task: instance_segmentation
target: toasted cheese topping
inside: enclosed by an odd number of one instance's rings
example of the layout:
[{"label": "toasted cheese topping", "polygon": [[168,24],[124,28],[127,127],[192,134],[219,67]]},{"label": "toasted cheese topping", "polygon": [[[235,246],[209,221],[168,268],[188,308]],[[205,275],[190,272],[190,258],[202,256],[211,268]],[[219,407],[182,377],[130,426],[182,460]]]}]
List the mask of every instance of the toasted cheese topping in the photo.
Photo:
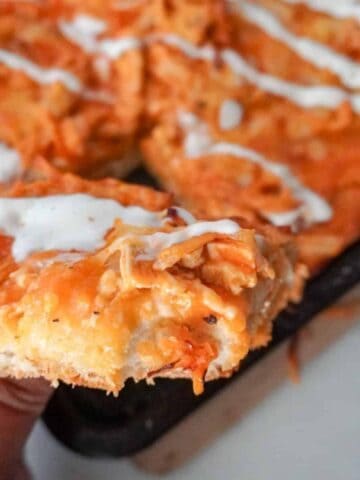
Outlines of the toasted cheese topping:
[{"label": "toasted cheese topping", "polygon": [[21,168],[21,162],[20,157],[16,150],[10,148],[4,144],[0,142],[0,182],[6,182],[10,181],[20,174]]},{"label": "toasted cheese topping", "polygon": [[[276,226],[292,225],[299,217],[303,217],[310,223],[324,222],[330,219],[332,215],[332,210],[328,203],[317,194],[303,185],[287,166],[275,163],[269,160],[257,152],[241,145],[225,142],[214,142],[211,138],[206,125],[193,114],[182,111],[179,115],[179,122],[185,132],[184,149],[188,157],[195,157],[203,155],[215,155],[220,154],[229,155],[245,159],[260,166],[263,169],[280,178],[283,183],[291,190],[295,198],[300,201],[302,205],[298,208],[292,211],[284,213],[272,213],[267,215],[268,219]],[[186,140],[187,135],[190,135],[191,141]]]},{"label": "toasted cheese topping", "polygon": [[248,20],[260,28],[270,36],[281,41],[303,58],[319,68],[325,68],[337,75],[341,80],[344,86],[351,88],[360,88],[360,64],[326,46],[318,42],[304,37],[300,37],[287,30],[276,17],[269,10],[244,0],[236,2],[237,7],[243,16]]}]

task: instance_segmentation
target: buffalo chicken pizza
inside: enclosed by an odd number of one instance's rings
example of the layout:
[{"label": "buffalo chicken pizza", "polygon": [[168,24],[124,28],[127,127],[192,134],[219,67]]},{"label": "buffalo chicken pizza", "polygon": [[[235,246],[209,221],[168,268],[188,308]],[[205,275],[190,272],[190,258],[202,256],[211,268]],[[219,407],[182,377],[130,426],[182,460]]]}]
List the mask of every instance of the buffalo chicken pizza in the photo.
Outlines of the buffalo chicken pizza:
[{"label": "buffalo chicken pizza", "polygon": [[[94,0],[85,3],[75,0],[2,1],[0,12],[0,374],[19,378],[43,376],[53,382],[61,381],[119,392],[127,378],[152,380],[157,376],[191,378],[196,392],[201,393],[204,381],[231,375],[250,350],[268,344],[276,314],[292,301],[299,301],[305,277],[315,273],[360,236],[360,10],[353,1],[300,0]],[[142,163],[164,192],[118,180]]]}]

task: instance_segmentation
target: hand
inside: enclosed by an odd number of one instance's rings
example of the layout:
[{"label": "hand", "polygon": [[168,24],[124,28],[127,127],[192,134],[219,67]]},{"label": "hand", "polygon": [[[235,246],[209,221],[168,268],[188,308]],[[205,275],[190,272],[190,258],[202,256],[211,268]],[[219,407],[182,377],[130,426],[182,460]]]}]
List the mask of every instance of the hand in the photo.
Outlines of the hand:
[{"label": "hand", "polygon": [[25,480],[30,478],[23,462],[23,449],[34,423],[43,410],[51,394],[52,390],[48,383],[43,380],[15,380],[6,378],[0,380],[0,480]]}]

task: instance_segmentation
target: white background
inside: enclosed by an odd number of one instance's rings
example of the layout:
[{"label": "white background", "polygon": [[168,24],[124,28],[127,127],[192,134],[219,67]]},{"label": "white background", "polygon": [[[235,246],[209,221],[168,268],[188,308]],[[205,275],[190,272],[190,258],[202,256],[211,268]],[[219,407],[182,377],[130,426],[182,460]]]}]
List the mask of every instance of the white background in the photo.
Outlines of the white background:
[{"label": "white background", "polygon": [[[313,480],[360,480],[360,324],[356,325],[349,333],[319,357],[303,371],[301,385],[285,384],[269,397],[241,423],[236,425],[193,461],[173,474],[165,476],[165,480],[196,479],[217,480]],[[114,480],[147,480],[155,477],[139,471],[127,460],[90,460],[82,458],[64,449],[50,436],[42,425],[38,424],[29,442],[27,453],[36,480]]]}]

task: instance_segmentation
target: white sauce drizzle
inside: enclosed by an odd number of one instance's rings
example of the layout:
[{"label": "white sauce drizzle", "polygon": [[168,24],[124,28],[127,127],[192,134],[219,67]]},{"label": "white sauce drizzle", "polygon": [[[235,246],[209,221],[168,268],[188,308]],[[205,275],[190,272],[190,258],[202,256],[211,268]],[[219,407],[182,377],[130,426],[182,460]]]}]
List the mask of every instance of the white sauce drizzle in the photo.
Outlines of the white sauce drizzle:
[{"label": "white sauce drizzle", "polygon": [[344,19],[345,18],[352,18],[360,22],[360,3],[356,0],[282,0],[287,3],[292,4],[303,4],[307,6],[312,10],[327,14],[336,18]]},{"label": "white sauce drizzle", "polygon": [[[225,49],[219,52],[222,59],[235,74],[244,77],[248,82],[257,86],[267,92],[287,99],[293,103],[305,108],[322,108],[333,109],[338,107],[344,102],[349,102],[355,112],[360,113],[360,94],[350,94],[341,88],[321,85],[317,86],[306,86],[286,81],[265,73],[262,73],[252,66],[237,52],[231,49]],[[154,39],[181,50],[186,55],[192,58],[208,61],[213,61],[216,57],[216,50],[209,46],[198,47],[183,39],[174,35],[157,35]]]},{"label": "white sauce drizzle", "polygon": [[213,61],[215,57],[215,51],[212,47],[208,46],[197,47],[179,36],[172,34],[153,34],[144,39],[133,37],[110,38],[98,39],[98,35],[103,32],[104,28],[100,31],[92,26],[96,25],[97,19],[87,15],[79,14],[71,21],[60,20],[59,24],[59,28],[64,36],[87,52],[95,54],[101,54],[112,60],[119,58],[125,53],[130,50],[140,48],[147,43],[154,43],[160,41],[179,50],[189,57],[196,59],[202,59],[208,61]]},{"label": "white sauce drizzle", "polygon": [[268,10],[258,5],[253,4],[244,0],[236,2],[237,8],[245,18],[256,25],[269,35],[284,43],[299,55],[317,67],[326,69],[337,75],[341,80],[344,85],[350,88],[360,88],[360,64],[322,44],[316,41],[303,37],[298,36],[286,29],[276,17]]},{"label": "white sauce drizzle", "polygon": [[92,251],[102,246],[105,234],[113,225],[116,218],[121,219],[125,224],[154,227],[161,225],[161,220],[158,214],[146,210],[139,207],[125,207],[110,199],[100,199],[84,194],[73,194],[31,198],[0,198],[0,228],[8,235],[14,237],[12,251],[15,261],[22,261],[31,253],[39,251],[59,250],[66,251],[76,250],[83,251]]},{"label": "white sauce drizzle", "polygon": [[232,99],[228,99],[223,101],[220,107],[219,116],[219,125],[222,130],[230,130],[238,127],[242,119],[243,113],[243,109],[240,103]]},{"label": "white sauce drizzle", "polygon": [[2,49],[0,49],[0,62],[12,69],[19,70],[23,72],[32,79],[41,84],[51,84],[57,82],[59,82],[66,86],[69,90],[77,93],[81,93],[83,86],[77,77],[64,70],[56,68],[43,68],[39,66],[19,55]]},{"label": "white sauce drizzle", "polygon": [[[305,108],[322,108],[333,109],[338,107],[345,102],[349,102],[355,112],[360,113],[360,94],[350,94],[341,88],[323,85],[315,86],[307,86],[289,82],[268,74],[259,71],[251,65],[237,52],[231,49],[226,49],[219,51],[221,58],[234,73],[243,77],[249,82],[257,86],[261,89],[267,92],[287,99],[293,103]],[[172,47],[180,49],[183,53],[191,58],[203,60],[211,62],[216,58],[216,53],[215,49],[209,46],[205,46],[199,47],[175,35],[157,35],[152,38]]]},{"label": "white sauce drizzle", "polygon": [[106,28],[106,23],[93,17],[83,14],[79,14],[70,21],[61,20],[59,23],[59,28],[63,35],[75,44],[81,47],[85,52],[90,53],[103,55],[112,60],[116,59],[128,51],[135,49],[140,48],[142,44],[141,40],[133,37],[129,37],[105,39],[97,39],[98,35],[102,33]]},{"label": "white sauce drizzle", "polygon": [[233,71],[234,73],[242,76],[249,82],[256,85],[261,89],[267,92],[287,99],[293,103],[305,108],[314,108],[318,107],[322,108],[333,109],[339,106],[344,102],[349,102],[355,112],[360,113],[360,94],[349,94],[340,88],[328,86],[304,86],[283,80],[268,74],[260,72],[250,65],[246,61],[238,52],[230,49],[225,49],[222,54],[222,58]]},{"label": "white sauce drizzle", "polygon": [[[30,254],[36,252],[58,250],[62,252],[71,252],[69,257],[67,253],[58,255],[51,261],[59,261],[74,262],[83,258],[75,252],[93,251],[103,246],[106,233],[112,228],[116,219],[120,219],[125,224],[139,227],[162,228],[167,222],[166,212],[152,212],[137,206],[126,207],[113,200],[96,198],[86,194],[70,194],[28,198],[0,198],[0,229],[7,235],[13,237],[12,252],[14,258],[17,262],[21,262]],[[140,236],[153,253],[159,247],[164,248],[194,236],[209,232],[227,233],[231,234],[240,230],[235,222],[225,220],[216,222],[198,222],[188,211],[174,206],[177,213],[190,226],[178,227],[174,232]]]},{"label": "white sauce drizzle", "polygon": [[[267,159],[262,155],[255,151],[237,144],[222,142],[215,143],[207,132],[208,140],[206,145],[203,139],[205,133],[206,125],[202,122],[193,114],[186,112],[179,112],[179,124],[186,133],[184,145],[185,152],[188,157],[197,157],[203,155],[210,155],[223,154],[243,158],[257,165],[281,179],[283,183],[287,186],[294,196],[301,204],[301,206],[289,212],[271,213],[266,215],[269,220],[274,224],[278,226],[291,225],[300,217],[304,218],[308,223],[315,223],[324,222],[330,219],[332,215],[332,210],[328,203],[316,193],[303,185],[287,166],[275,163]],[[190,134],[192,137],[191,145],[186,143],[186,136]],[[196,146],[196,132],[199,131],[199,144]]]},{"label": "white sauce drizzle", "polygon": [[20,157],[17,151],[11,148],[0,142],[0,182],[8,182],[12,180],[18,176],[21,172],[21,162]]},{"label": "white sauce drizzle", "polygon": [[92,16],[85,14],[79,14],[74,17],[71,23],[76,31],[85,35],[93,36],[97,36],[105,32],[107,27],[107,23],[103,20],[97,17]]},{"label": "white sauce drizzle", "polygon": [[145,3],[146,3],[146,0],[120,0],[113,6],[118,10],[127,10],[136,7]]},{"label": "white sauce drizzle", "polygon": [[229,49],[217,51],[210,45],[197,46],[179,36],[172,34],[154,34],[142,40],[134,37],[112,38],[97,40],[98,31],[91,24],[97,20],[83,15],[80,18],[80,29],[78,17],[76,17],[70,22],[60,21],[59,27],[64,35],[69,39],[87,51],[103,55],[111,59],[117,58],[130,49],[139,48],[146,44],[161,42],[180,51],[185,55],[193,59],[213,62],[218,54],[235,74],[243,76],[246,80],[267,92],[284,98],[304,108],[314,108],[318,107],[332,109],[336,108],[344,102],[349,102],[356,113],[360,113],[360,94],[350,94],[341,88],[321,85],[317,86],[305,86],[289,82],[258,71],[252,66],[236,51]]},{"label": "white sauce drizzle", "polygon": [[80,94],[89,99],[105,102],[111,102],[112,100],[106,93],[102,92],[93,91],[85,88],[79,79],[71,73],[59,68],[44,68],[21,56],[12,52],[6,50],[0,49],[0,62],[8,67],[8,68],[21,71],[33,80],[40,84],[49,85],[58,82],[65,86],[69,90],[75,93]]},{"label": "white sauce drizzle", "polygon": [[157,42],[158,41],[163,43],[171,47],[175,48],[179,50],[187,56],[191,58],[196,59],[212,62],[216,59],[216,50],[212,47],[208,45],[200,46],[200,47],[195,45],[183,38],[177,35],[171,34],[155,34],[148,38],[149,43]]},{"label": "white sauce drizzle", "polygon": [[230,220],[217,220],[219,221],[199,222],[169,233],[157,232],[151,235],[145,235],[140,237],[145,246],[145,252],[137,257],[139,259],[145,259],[149,260],[157,257],[161,251],[172,246],[186,241],[194,237],[200,236],[207,233],[216,233],[230,235],[238,233],[240,229],[239,225],[235,222]]},{"label": "white sauce drizzle", "polygon": [[189,212],[183,208],[179,207],[173,207],[176,211],[178,217],[182,219],[188,226],[197,222],[196,218]]}]

